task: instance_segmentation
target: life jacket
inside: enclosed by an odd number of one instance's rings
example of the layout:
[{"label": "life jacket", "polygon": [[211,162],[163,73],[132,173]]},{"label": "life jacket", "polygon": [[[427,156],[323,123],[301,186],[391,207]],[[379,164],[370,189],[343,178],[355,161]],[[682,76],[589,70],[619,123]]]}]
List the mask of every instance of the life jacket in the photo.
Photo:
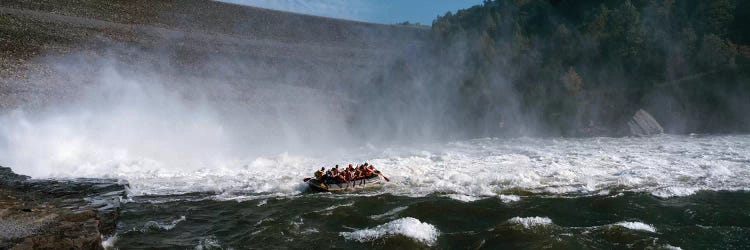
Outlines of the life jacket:
[{"label": "life jacket", "polygon": [[348,179],[348,172],[345,168],[345,170],[341,172],[340,177],[341,175],[344,179]]}]

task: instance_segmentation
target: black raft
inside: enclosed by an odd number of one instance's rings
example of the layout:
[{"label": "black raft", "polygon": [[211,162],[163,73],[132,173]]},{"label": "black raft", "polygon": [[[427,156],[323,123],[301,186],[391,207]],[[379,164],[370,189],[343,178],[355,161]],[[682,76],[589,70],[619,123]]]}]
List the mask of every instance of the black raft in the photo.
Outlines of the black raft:
[{"label": "black raft", "polygon": [[371,177],[352,181],[344,183],[325,183],[316,179],[312,178],[306,180],[311,189],[318,191],[330,192],[341,191],[348,191],[352,190],[377,186],[382,183],[383,177],[378,173],[377,173]]}]

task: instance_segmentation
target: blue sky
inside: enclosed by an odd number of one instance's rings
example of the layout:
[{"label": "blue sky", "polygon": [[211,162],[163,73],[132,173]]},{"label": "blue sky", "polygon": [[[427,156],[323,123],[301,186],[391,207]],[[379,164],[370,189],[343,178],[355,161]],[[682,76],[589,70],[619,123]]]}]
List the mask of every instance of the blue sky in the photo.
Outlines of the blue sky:
[{"label": "blue sky", "polygon": [[390,24],[406,21],[430,25],[435,18],[439,15],[443,15],[448,11],[454,12],[457,10],[467,8],[481,3],[483,0],[219,0],[219,1],[286,11],[322,16],[370,22]]}]

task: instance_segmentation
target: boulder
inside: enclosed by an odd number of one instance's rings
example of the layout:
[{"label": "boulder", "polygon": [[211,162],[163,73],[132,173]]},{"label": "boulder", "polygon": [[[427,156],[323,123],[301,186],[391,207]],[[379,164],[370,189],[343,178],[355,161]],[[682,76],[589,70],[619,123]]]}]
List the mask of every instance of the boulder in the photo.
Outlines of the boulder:
[{"label": "boulder", "polygon": [[647,136],[659,134],[663,134],[664,130],[660,124],[649,113],[642,109],[639,109],[627,123],[631,136]]},{"label": "boulder", "polygon": [[116,180],[102,179],[53,180],[35,179],[13,173],[11,169],[0,167],[0,249],[103,249],[102,239],[115,233],[121,198],[125,196],[125,186]]},{"label": "boulder", "polygon": [[28,180],[30,177],[22,175],[19,175],[15,173],[9,168],[1,166],[0,167],[0,187],[4,186],[8,186],[12,185]]}]

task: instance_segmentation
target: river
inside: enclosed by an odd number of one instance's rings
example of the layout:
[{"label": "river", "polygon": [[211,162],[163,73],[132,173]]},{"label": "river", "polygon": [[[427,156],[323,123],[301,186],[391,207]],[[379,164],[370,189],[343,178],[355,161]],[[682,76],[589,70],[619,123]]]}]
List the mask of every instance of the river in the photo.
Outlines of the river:
[{"label": "river", "polygon": [[[750,237],[750,135],[663,135],[644,138],[593,138],[575,139],[553,138],[480,139],[443,143],[380,147],[370,145],[348,150],[346,155],[305,157],[286,154],[225,162],[220,165],[185,171],[178,168],[158,168],[154,159],[129,160],[124,162],[105,161],[88,165],[102,170],[101,177],[125,180],[130,183],[116,235],[105,243],[124,249],[179,248],[214,249],[270,248],[429,248],[450,249],[477,248],[578,249],[583,248],[744,249]],[[391,180],[380,187],[346,193],[314,193],[301,181],[319,167],[365,161],[375,165]]]}]

